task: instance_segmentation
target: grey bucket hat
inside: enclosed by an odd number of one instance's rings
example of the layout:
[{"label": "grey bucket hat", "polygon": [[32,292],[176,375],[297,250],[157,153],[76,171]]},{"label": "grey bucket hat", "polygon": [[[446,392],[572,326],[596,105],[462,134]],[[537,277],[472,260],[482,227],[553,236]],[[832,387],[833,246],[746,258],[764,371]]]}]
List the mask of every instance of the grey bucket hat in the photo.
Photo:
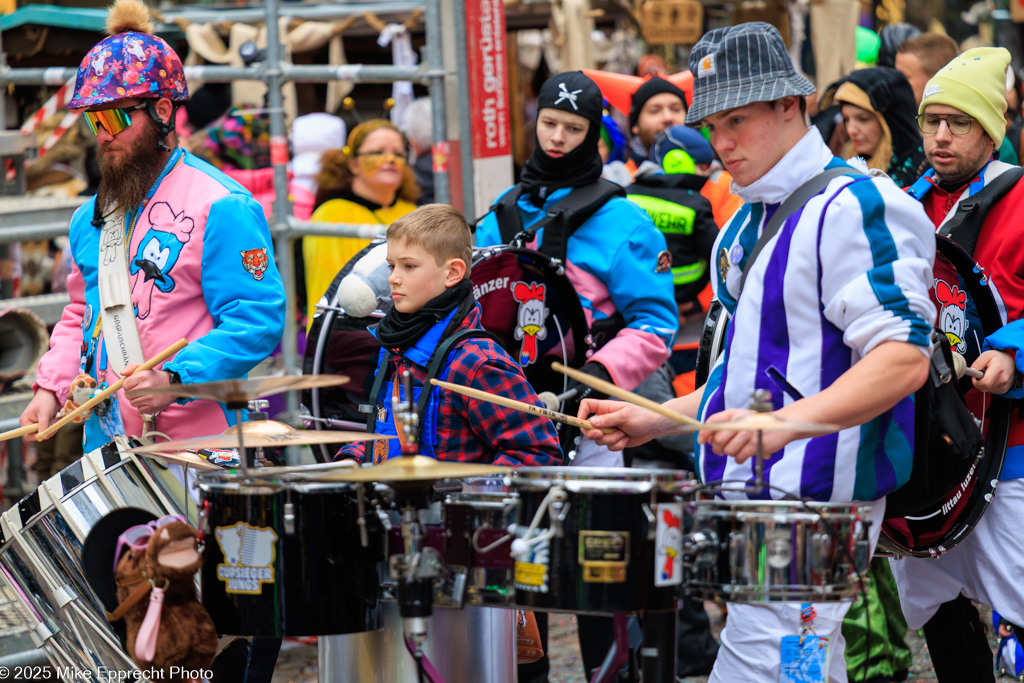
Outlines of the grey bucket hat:
[{"label": "grey bucket hat", "polygon": [[706,116],[757,102],[770,102],[789,96],[804,96],[813,94],[816,88],[809,80],[796,72],[781,36],[775,27],[763,22],[752,22],[710,31],[705,34],[693,48],[689,57],[689,68],[694,76],[693,100],[685,120],[686,125],[697,126]]}]

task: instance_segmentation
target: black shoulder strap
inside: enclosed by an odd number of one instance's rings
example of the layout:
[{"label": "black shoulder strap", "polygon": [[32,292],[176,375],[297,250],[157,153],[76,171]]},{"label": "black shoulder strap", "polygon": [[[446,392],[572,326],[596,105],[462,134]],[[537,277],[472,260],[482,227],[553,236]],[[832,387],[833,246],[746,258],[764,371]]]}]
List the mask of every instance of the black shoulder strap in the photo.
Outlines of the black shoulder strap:
[{"label": "black shoulder strap", "polygon": [[602,179],[591,184],[575,188],[552,207],[543,218],[528,229],[524,231],[517,203],[522,193],[522,185],[517,185],[492,206],[497,221],[502,241],[508,245],[514,242],[527,243],[542,229],[552,226],[551,230],[545,230],[544,240],[539,251],[547,256],[565,261],[568,238],[609,200],[616,196],[626,197],[626,190],[618,184]]},{"label": "black shoulder strap", "polygon": [[[428,364],[423,387],[417,405],[417,414],[423,416],[432,391],[431,380],[437,377],[450,351],[463,341],[470,338],[482,338],[491,339],[501,347],[501,340],[491,332],[482,329],[468,328],[454,333],[437,346]],[[425,421],[421,416],[420,425],[421,431]]]},{"label": "black shoulder strap", "polygon": [[937,234],[948,237],[973,256],[979,233],[985,218],[992,205],[1008,193],[1024,175],[1024,168],[1017,167],[1006,171],[994,179],[975,194],[961,201],[954,215],[938,229]]},{"label": "black shoulder strap", "polygon": [[834,179],[844,175],[850,175],[863,176],[864,174],[848,166],[841,166],[825,170],[796,189],[780,206],[769,221],[748,258],[741,277],[740,290],[741,292],[751,267],[759,254],[781,227],[786,219],[802,207],[813,197],[819,193]]},{"label": "black shoulder strap", "polygon": [[492,207],[497,222],[502,243],[509,244],[523,231],[522,219],[517,206],[518,200],[523,191],[523,185],[517,184],[500,198]]},{"label": "black shoulder strap", "polygon": [[[378,365],[377,371],[370,394],[370,399],[371,403],[367,406],[367,432],[371,434],[375,431],[376,422],[377,402],[379,394],[386,376],[388,364],[391,356],[390,351],[384,347],[381,361]],[[373,442],[367,442],[369,445]]]},{"label": "black shoulder strap", "polygon": [[568,240],[574,232],[613,197],[626,197],[625,189],[621,185],[599,178],[595,183],[573,189],[570,193],[549,210],[547,215],[531,227],[529,231],[531,238],[541,229],[545,228],[544,238],[539,250],[544,255],[566,262]]}]

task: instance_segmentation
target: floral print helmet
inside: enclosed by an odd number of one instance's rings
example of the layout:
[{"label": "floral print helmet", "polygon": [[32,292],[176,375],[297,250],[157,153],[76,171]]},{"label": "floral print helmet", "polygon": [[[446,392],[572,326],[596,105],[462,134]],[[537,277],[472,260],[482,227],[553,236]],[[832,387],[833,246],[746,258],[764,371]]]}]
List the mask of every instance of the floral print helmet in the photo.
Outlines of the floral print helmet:
[{"label": "floral print helmet", "polygon": [[80,109],[134,98],[159,99],[165,97],[176,103],[190,98],[181,60],[175,52],[162,38],[146,33],[128,31],[107,37],[95,45],[84,58],[78,71],[73,99],[67,105],[69,109]]}]

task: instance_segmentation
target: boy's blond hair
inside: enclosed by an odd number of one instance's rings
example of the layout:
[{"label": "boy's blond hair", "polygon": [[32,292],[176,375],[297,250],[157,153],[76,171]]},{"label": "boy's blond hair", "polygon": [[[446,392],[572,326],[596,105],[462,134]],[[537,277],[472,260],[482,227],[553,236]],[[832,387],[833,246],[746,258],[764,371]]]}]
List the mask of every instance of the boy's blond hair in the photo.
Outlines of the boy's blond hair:
[{"label": "boy's blond hair", "polygon": [[439,267],[449,260],[459,258],[467,265],[464,279],[469,277],[472,260],[471,230],[462,213],[451,205],[435,203],[422,206],[391,223],[386,232],[387,241],[400,240],[411,246],[421,247],[433,256]]}]

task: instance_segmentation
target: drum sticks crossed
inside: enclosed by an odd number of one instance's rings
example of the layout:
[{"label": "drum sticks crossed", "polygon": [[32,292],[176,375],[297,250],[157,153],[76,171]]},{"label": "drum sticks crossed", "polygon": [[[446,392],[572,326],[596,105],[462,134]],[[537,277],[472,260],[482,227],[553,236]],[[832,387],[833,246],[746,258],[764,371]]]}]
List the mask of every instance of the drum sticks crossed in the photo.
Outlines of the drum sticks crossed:
[{"label": "drum sticks crossed", "polygon": [[[114,394],[122,388],[127,376],[125,376],[66,415],[39,434],[39,439],[45,439],[76,417],[88,411],[110,396]],[[184,337],[136,368],[134,372],[138,372],[152,369],[157,365],[165,361],[186,346],[188,342]],[[38,431],[38,424],[31,424],[0,434],[1,441],[29,434]]]}]

